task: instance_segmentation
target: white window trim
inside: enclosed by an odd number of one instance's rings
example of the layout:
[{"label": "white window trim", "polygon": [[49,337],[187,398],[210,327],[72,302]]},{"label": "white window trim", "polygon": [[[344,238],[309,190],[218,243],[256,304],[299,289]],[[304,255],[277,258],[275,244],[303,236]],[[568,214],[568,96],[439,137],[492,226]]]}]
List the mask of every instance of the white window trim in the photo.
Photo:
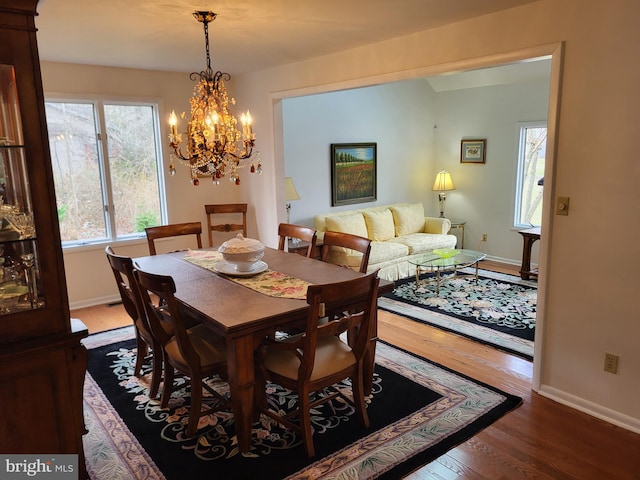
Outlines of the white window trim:
[{"label": "white window trim", "polygon": [[517,122],[516,126],[516,133],[518,137],[516,156],[517,162],[514,196],[513,229],[531,228],[532,224],[523,224],[519,222],[522,199],[522,190],[524,178],[524,160],[523,158],[526,147],[526,137],[523,132],[527,128],[547,128],[547,121],[544,120],[540,121]]},{"label": "white window trim", "polygon": [[[116,95],[76,94],[53,92],[45,92],[44,101],[79,103],[92,103],[102,110],[103,105],[142,105],[150,106],[155,109],[154,124],[156,149],[158,156],[158,184],[161,224],[167,224],[168,218],[164,170],[164,152],[161,141],[162,133],[160,125],[160,116],[163,109],[163,100],[158,97],[132,97]],[[145,237],[144,233],[137,233],[116,237],[114,209],[110,179],[108,161],[103,157],[107,152],[104,119],[102,115],[98,115],[96,129],[96,133],[100,135],[100,147],[98,153],[100,160],[101,181],[103,185],[103,203],[105,211],[105,222],[107,238],[93,241],[83,240],[62,243],[62,249],[76,249],[80,247],[100,246],[108,244],[136,241]]]}]

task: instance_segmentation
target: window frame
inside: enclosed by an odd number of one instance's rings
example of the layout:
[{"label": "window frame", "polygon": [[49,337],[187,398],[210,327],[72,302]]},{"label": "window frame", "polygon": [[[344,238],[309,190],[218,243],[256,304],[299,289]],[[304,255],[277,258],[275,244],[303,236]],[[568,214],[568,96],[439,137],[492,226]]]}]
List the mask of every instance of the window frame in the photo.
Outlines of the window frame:
[{"label": "window frame", "polygon": [[125,105],[151,107],[152,111],[156,159],[160,224],[166,224],[168,220],[164,168],[164,153],[161,141],[160,114],[162,103],[160,98],[138,97],[127,97],[104,95],[84,95],[49,93],[45,93],[44,103],[77,103],[92,104],[94,111],[97,154],[99,165],[101,193],[103,205],[103,214],[106,234],[104,238],[92,240],[83,239],[72,241],[62,241],[62,250],[95,245],[95,246],[141,239],[145,237],[144,232],[118,235],[116,228],[115,205],[113,191],[109,157],[105,109],[105,105]]},{"label": "window frame", "polygon": [[[539,226],[531,223],[521,223],[520,220],[522,206],[523,188],[524,178],[525,174],[524,169],[526,146],[526,130],[532,128],[546,128],[548,136],[548,122],[545,120],[538,121],[529,121],[517,122],[516,126],[517,140],[517,144],[516,159],[517,163],[515,185],[514,196],[513,227],[516,229],[529,228]],[[545,153],[545,164],[546,162],[546,151]]]}]

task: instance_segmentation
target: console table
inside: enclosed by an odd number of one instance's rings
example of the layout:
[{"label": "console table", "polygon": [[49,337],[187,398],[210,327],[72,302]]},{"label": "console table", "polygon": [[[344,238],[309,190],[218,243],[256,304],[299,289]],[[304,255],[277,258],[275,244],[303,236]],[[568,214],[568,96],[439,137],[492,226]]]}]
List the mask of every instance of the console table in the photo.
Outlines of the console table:
[{"label": "console table", "polygon": [[519,232],[523,237],[523,249],[522,262],[520,272],[521,279],[527,280],[532,276],[538,277],[538,268],[531,269],[531,252],[534,242],[540,239],[541,230],[540,226],[532,228],[519,231]]}]

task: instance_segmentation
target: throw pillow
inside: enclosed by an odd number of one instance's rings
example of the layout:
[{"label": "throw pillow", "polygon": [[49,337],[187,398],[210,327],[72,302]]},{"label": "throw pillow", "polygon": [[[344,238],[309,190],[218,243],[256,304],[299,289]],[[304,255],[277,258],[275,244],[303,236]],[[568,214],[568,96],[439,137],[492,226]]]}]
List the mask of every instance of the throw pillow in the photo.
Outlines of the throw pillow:
[{"label": "throw pillow", "polygon": [[423,232],[425,224],[424,209],[423,205],[420,202],[415,204],[397,205],[390,207],[394,220],[396,237],[413,233]]},{"label": "throw pillow", "polygon": [[346,233],[367,237],[367,227],[362,213],[356,213],[352,214],[340,215],[326,218],[326,227],[327,231],[332,231]]},{"label": "throw pillow", "polygon": [[363,213],[368,233],[368,238],[374,241],[385,241],[395,237],[395,227],[392,212],[388,210],[376,211],[364,211]]}]

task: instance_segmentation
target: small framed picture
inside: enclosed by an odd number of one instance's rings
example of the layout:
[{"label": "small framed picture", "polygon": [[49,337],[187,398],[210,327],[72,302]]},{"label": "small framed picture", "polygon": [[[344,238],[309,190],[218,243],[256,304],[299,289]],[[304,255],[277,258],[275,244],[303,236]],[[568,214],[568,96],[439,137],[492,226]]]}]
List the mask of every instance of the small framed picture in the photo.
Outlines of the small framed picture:
[{"label": "small framed picture", "polygon": [[477,139],[469,140],[463,139],[461,142],[461,154],[460,163],[477,163],[484,164],[486,161],[486,139]]}]

